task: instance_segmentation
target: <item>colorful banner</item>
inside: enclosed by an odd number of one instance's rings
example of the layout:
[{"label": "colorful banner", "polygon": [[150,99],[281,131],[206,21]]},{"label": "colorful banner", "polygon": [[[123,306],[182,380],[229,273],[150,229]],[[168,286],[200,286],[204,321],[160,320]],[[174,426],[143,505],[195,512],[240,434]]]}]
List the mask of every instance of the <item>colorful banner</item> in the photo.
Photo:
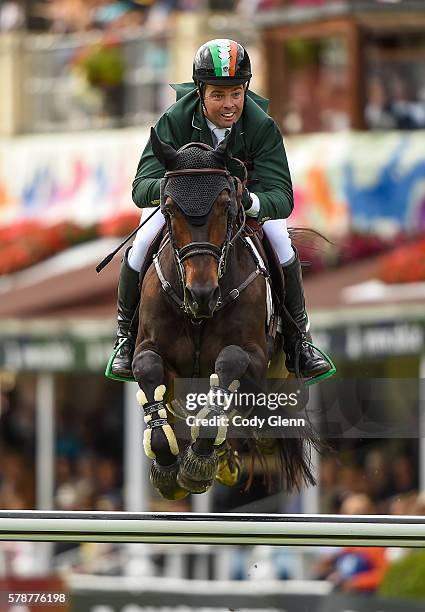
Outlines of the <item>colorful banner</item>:
[{"label": "colorful banner", "polygon": [[361,233],[373,233],[386,238],[391,238],[402,232],[415,234],[425,230],[425,152],[423,131],[412,132],[362,133],[346,132],[297,137],[285,140],[295,193],[295,210],[291,217],[291,224],[312,227],[329,235],[343,235],[349,230]]},{"label": "colorful banner", "polygon": [[[295,137],[285,139],[294,187],[296,204],[289,225],[312,227],[330,236],[341,236],[352,230],[390,238],[402,232],[413,233],[425,230],[425,153],[423,131],[411,132],[367,133],[346,132]],[[134,210],[131,195],[131,186],[140,156],[148,139],[148,128],[123,130],[24,137],[0,141],[0,226],[25,218],[34,218],[50,221],[68,218],[86,225],[125,210]]]},{"label": "colorful banner", "polygon": [[0,226],[25,218],[50,221],[69,219],[84,224],[89,224],[124,210],[135,210],[131,195],[131,186],[139,159],[148,137],[148,129],[141,129],[22,137],[0,142]]}]

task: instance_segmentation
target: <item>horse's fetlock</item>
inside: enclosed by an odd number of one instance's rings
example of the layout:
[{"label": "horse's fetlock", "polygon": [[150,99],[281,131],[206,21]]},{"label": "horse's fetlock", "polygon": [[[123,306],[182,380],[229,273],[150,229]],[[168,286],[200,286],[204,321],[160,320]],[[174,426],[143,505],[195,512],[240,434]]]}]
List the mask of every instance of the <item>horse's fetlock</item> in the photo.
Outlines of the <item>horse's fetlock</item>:
[{"label": "horse's fetlock", "polygon": [[171,426],[168,422],[168,413],[162,400],[164,396],[166,388],[164,385],[159,385],[155,390],[154,394],[155,400],[150,402],[146,401],[146,396],[143,392],[138,392],[137,396],[144,412],[144,421],[147,427],[144,433],[144,448],[146,455],[152,459],[156,459],[163,464],[168,460],[169,462],[179,454],[179,449],[177,439]]}]

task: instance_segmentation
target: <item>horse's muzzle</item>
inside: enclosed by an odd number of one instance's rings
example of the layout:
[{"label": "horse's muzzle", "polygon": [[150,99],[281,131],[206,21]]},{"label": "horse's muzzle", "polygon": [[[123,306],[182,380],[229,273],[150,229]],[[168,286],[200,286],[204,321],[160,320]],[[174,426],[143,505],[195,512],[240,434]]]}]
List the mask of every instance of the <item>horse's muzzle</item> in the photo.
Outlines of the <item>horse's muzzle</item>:
[{"label": "horse's muzzle", "polygon": [[207,285],[197,286],[190,287],[186,285],[185,289],[186,293],[186,301],[192,315],[197,318],[208,318],[212,317],[217,306],[218,301],[220,297],[220,290],[219,286],[212,287]]}]

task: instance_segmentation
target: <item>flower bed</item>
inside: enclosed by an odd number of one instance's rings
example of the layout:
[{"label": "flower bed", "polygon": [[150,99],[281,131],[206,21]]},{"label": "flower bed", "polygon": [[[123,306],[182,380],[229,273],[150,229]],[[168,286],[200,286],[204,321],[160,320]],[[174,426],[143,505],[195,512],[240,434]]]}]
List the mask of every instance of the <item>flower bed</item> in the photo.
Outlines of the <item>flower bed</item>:
[{"label": "flower bed", "polygon": [[13,273],[35,264],[65,249],[80,243],[106,236],[115,236],[119,237],[127,235],[139,225],[140,213],[136,211],[132,213],[121,213],[110,217],[96,225],[88,226],[82,226],[70,221],[65,221],[49,225],[44,224],[38,221],[21,221],[0,229],[0,243],[1,247],[0,268],[0,275]]},{"label": "flower bed", "polygon": [[425,281],[425,237],[412,243],[403,245],[395,249],[381,258],[379,266],[379,278],[387,283],[392,283],[421,282]]},{"label": "flower bed", "polygon": [[[0,229],[1,256],[0,261],[0,275],[13,273],[28,267],[74,245],[101,237],[121,237],[129,235],[140,223],[140,213],[137,209],[112,215],[95,225],[83,227],[69,220],[47,226],[39,221],[21,221]],[[384,282],[395,283],[425,281],[425,239],[418,240],[413,243],[407,243],[405,236],[401,235],[391,241],[386,241],[377,237],[352,233],[341,243],[331,245],[317,236],[295,230],[293,239],[299,251],[301,260],[309,263],[303,273],[314,272],[341,265],[393,249],[380,259],[379,276]],[[395,239],[399,246],[394,250]]]}]

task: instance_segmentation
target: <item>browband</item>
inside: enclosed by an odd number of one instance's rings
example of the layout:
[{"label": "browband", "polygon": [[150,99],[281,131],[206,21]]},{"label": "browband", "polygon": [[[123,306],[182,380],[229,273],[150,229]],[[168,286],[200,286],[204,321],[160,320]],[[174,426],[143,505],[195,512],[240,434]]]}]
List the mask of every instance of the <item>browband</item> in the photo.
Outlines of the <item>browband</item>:
[{"label": "browband", "polygon": [[231,176],[229,171],[224,169],[214,168],[199,168],[193,169],[184,169],[171,171],[167,171],[164,176],[164,178],[169,178],[181,176],[206,175],[210,174],[213,175],[220,175],[225,176],[229,178]]}]

